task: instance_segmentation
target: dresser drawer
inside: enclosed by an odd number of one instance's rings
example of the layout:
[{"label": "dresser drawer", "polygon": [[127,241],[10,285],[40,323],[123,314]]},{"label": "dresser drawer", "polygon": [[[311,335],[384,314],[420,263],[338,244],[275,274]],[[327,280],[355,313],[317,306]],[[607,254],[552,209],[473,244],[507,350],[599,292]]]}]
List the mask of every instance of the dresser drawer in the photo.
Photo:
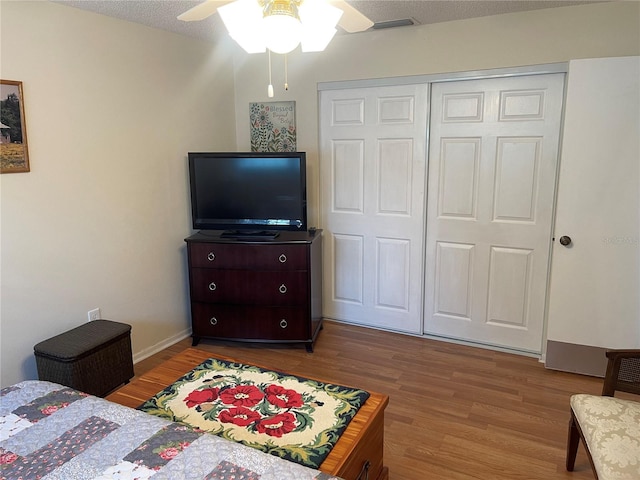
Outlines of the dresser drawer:
[{"label": "dresser drawer", "polygon": [[308,270],[307,249],[305,245],[293,245],[237,244],[212,243],[189,243],[189,258],[191,268],[202,268],[268,270]]},{"label": "dresser drawer", "polygon": [[242,304],[273,305],[305,305],[308,301],[308,276],[306,272],[298,271],[281,271],[220,270],[214,269],[192,268],[191,273],[191,291],[193,300],[199,302]]},{"label": "dresser drawer", "polygon": [[214,337],[244,340],[291,340],[302,341],[310,338],[309,326],[310,322],[305,313],[305,309],[301,307],[264,307],[239,305],[192,303],[192,325],[194,335],[206,337]]}]

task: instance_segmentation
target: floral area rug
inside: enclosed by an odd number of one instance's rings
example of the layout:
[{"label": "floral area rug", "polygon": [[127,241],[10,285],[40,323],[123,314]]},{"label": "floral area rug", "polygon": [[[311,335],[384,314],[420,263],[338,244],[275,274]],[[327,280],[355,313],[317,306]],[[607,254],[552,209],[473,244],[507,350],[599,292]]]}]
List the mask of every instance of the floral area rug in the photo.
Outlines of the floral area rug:
[{"label": "floral area rug", "polygon": [[255,366],[210,358],[137,408],[150,414],[189,425],[225,438],[312,468],[318,468],[329,453],[351,420],[370,395],[365,391],[311,380],[279,372],[265,370]]}]

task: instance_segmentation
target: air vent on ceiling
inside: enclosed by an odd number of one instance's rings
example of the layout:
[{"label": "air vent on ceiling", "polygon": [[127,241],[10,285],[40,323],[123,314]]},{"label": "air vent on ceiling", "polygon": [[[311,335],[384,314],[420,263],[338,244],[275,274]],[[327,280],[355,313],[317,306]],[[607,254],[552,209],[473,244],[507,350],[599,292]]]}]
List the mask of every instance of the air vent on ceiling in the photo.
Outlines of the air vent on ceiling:
[{"label": "air vent on ceiling", "polygon": [[404,19],[385,21],[377,22],[373,25],[372,29],[382,29],[391,28],[414,25],[417,23],[415,20],[408,18]]}]

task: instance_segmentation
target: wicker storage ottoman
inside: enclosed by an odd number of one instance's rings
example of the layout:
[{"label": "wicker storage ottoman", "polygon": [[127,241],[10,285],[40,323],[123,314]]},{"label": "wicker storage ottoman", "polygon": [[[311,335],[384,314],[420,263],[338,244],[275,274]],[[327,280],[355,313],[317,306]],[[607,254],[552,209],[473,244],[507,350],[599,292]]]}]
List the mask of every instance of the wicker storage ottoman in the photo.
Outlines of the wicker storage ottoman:
[{"label": "wicker storage ottoman", "polygon": [[59,383],[96,396],[104,396],[123,383],[127,383],[134,376],[130,335],[131,325],[107,320],[94,320],[37,344],[34,349],[39,379]]}]

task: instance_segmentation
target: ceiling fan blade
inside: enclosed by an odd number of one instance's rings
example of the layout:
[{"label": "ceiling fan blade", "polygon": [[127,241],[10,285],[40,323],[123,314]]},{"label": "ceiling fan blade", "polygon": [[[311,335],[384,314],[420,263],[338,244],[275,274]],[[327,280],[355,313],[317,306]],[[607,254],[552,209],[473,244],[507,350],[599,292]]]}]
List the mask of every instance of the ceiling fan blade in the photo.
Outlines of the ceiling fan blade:
[{"label": "ceiling fan blade", "polygon": [[186,11],[177,17],[179,20],[186,21],[197,21],[202,20],[214,14],[220,6],[231,2],[231,0],[205,0],[204,2]]},{"label": "ceiling fan blade", "polygon": [[330,0],[330,3],[334,6],[341,9],[344,12],[338,24],[342,28],[349,33],[363,32],[373,26],[374,22],[369,19],[358,10],[349,4],[344,0]]}]

